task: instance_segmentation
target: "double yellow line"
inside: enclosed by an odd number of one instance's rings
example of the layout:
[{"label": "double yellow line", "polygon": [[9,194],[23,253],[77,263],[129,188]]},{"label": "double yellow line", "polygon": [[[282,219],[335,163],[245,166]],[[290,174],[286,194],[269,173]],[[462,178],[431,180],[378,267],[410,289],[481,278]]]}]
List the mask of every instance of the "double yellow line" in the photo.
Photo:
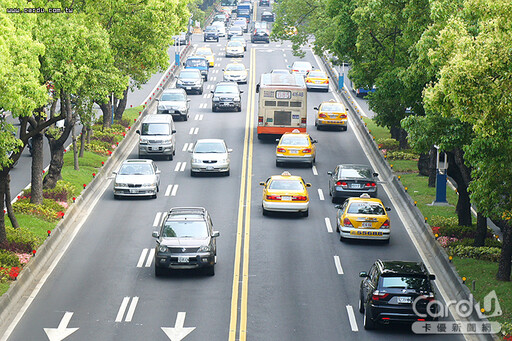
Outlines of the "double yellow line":
[{"label": "double yellow line", "polygon": [[[254,121],[255,91],[255,49],[250,49],[250,56],[249,80],[248,95],[248,101],[245,126],[244,142],[240,188],[237,229],[235,252],[234,271],[232,289],[231,312],[229,334],[229,341],[235,341],[238,333],[238,340],[245,341],[247,332],[247,313],[249,252],[250,230],[251,192],[253,143]],[[240,286],[240,273],[242,270],[242,278]]]}]

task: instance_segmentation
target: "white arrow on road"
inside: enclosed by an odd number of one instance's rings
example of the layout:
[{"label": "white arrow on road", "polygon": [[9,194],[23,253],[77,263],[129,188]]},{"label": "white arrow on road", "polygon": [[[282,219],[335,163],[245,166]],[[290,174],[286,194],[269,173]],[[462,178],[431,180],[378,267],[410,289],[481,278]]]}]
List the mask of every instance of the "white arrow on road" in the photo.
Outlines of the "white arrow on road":
[{"label": "white arrow on road", "polygon": [[170,327],[161,327],[161,328],[171,341],[180,341],[182,340],[196,328],[194,327],[183,327],[185,319],[186,313],[187,312],[178,312],[176,322],[174,328]]},{"label": "white arrow on road", "polygon": [[73,315],[73,312],[66,312],[64,315],[57,328],[43,328],[46,334],[50,341],[59,341],[63,340],[80,328],[67,328],[67,324],[68,325]]}]

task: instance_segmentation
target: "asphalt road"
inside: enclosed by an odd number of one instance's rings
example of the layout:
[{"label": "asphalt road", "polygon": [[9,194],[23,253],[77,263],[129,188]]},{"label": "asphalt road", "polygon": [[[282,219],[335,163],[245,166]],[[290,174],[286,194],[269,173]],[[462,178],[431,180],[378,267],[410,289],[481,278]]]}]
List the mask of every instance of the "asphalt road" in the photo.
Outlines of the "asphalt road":
[{"label": "asphalt road", "polygon": [[[295,60],[289,43],[250,44],[242,61],[252,70],[249,84],[242,86],[243,112],[212,113],[210,89],[222,78],[222,68],[231,60],[224,57],[223,49],[226,39],[222,37],[219,43],[202,43],[202,36],[194,36],[193,44],[210,46],[217,56],[203,95],[192,95],[190,118],[185,122],[176,122],[178,150],[174,161],[156,160],[161,173],[161,190],[157,199],[114,200],[111,187],[104,192],[67,251],[39,291],[8,339],[12,341],[39,340],[182,340],[411,340],[419,337],[406,328],[388,328],[369,332],[363,329],[362,316],[357,310],[360,278],[357,273],[368,270],[375,259],[421,260],[391,202],[379,183],[379,196],[386,206],[391,206],[392,237],[389,245],[360,242],[340,243],[338,236],[328,226],[335,228],[335,209],[329,198],[326,173],[340,163],[369,163],[350,126],[347,132],[315,130],[313,107],[334,97],[333,93],[308,92],[308,130],[318,142],[315,168],[275,167],[275,143],[258,141],[250,132],[255,133],[257,107],[253,93],[260,74],[274,68],[285,68]],[[205,206],[211,214],[215,227],[221,234],[217,241],[218,261],[214,278],[191,272],[181,272],[155,279],[150,253],[156,244],[151,235],[161,214],[174,206]],[[309,189],[311,200],[309,218],[291,215],[262,216],[260,182],[285,170],[301,176],[313,185]],[[188,146],[199,138],[223,138],[232,150],[231,177],[190,177]],[[171,339],[161,327],[178,327],[184,334]],[[319,67],[310,50],[304,58]],[[434,339],[463,340],[453,335]],[[59,334],[52,339],[46,336],[45,327],[49,333]],[[129,157],[137,158],[135,147]]]}]

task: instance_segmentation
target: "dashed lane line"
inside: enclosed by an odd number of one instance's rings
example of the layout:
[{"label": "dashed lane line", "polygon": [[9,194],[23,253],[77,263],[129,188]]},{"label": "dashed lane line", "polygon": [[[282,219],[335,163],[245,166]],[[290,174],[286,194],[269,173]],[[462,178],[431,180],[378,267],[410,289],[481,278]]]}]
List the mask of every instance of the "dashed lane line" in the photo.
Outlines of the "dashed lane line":
[{"label": "dashed lane line", "polygon": [[325,223],[327,230],[329,233],[333,233],[333,231],[330,219],[331,218],[325,217]]},{"label": "dashed lane line", "polygon": [[337,256],[334,256],[334,260],[337,272],[339,275],[343,275],[344,274],[343,270],[339,256],[335,255]]}]

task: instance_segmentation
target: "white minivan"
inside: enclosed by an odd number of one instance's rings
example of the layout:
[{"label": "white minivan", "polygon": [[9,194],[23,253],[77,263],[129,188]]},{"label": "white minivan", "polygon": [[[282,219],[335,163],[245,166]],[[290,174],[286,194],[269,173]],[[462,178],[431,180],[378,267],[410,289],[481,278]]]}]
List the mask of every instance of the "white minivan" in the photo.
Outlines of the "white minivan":
[{"label": "white minivan", "polygon": [[176,131],[174,122],[171,115],[148,115],[143,120],[141,124],[141,129],[136,131],[140,135],[139,142],[139,158],[146,156],[162,156],[166,157],[171,161],[176,151],[176,141],[175,137]]}]

